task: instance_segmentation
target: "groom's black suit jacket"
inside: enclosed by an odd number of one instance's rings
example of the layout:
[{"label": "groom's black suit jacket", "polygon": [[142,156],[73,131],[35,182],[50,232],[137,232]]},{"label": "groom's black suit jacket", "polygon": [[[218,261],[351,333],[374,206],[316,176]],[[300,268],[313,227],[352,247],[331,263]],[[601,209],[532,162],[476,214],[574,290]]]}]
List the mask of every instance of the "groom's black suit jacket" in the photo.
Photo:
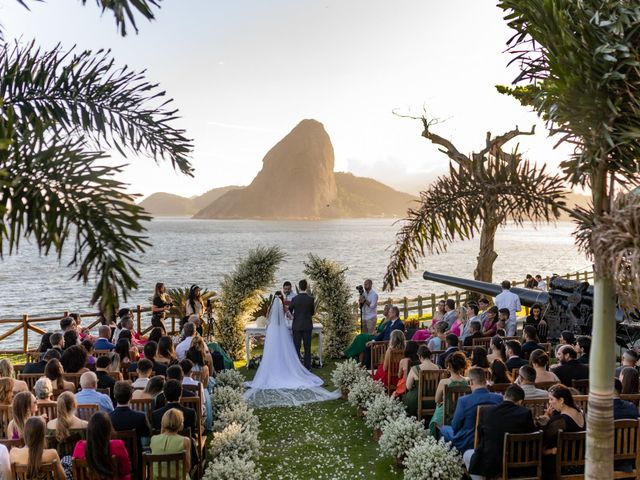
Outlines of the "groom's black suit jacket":
[{"label": "groom's black suit jacket", "polygon": [[314,299],[310,295],[305,292],[302,292],[295,296],[290,303],[289,310],[293,315],[292,327],[292,331],[311,331],[313,328],[313,323],[312,318],[315,312]]}]

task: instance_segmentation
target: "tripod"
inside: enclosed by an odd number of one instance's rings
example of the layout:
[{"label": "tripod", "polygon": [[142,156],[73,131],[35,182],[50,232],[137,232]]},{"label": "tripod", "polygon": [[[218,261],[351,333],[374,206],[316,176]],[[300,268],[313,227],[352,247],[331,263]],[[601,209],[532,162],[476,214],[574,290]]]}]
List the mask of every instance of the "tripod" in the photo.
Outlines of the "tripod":
[{"label": "tripod", "polygon": [[213,341],[214,335],[215,319],[212,312],[212,308],[210,299],[207,299],[207,304],[205,313],[207,320],[207,333],[206,337],[207,343],[211,343]]}]

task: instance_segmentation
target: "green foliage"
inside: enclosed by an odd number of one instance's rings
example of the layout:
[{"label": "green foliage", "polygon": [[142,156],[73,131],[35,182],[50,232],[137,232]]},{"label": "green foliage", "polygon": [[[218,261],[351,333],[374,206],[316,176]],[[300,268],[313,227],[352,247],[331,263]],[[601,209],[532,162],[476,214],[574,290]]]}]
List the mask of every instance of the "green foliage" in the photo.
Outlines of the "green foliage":
[{"label": "green foliage", "polygon": [[305,273],[314,284],[314,294],[317,302],[322,308],[317,316],[323,325],[324,339],[324,348],[327,355],[332,358],[339,358],[350,344],[356,329],[356,316],[351,303],[351,291],[345,277],[346,268],[342,268],[335,262],[309,254],[309,259],[305,264]]},{"label": "green foliage", "polygon": [[249,251],[246,257],[242,259],[231,274],[225,276],[221,286],[219,317],[216,327],[221,347],[235,360],[239,359],[242,355],[244,343],[244,327],[248,320],[262,302],[261,295],[265,292],[266,288],[274,283],[278,266],[284,258],[284,252],[278,247],[259,247]]},{"label": "green foliage", "polygon": [[[116,26],[120,29],[120,35],[125,36],[128,21],[138,34],[138,29],[136,23],[135,13],[138,13],[148,20],[153,20],[154,18],[152,7],[160,8],[160,0],[95,0],[96,5],[102,8],[102,11],[110,10],[113,14],[116,22]],[[82,0],[84,6],[88,0]]]}]

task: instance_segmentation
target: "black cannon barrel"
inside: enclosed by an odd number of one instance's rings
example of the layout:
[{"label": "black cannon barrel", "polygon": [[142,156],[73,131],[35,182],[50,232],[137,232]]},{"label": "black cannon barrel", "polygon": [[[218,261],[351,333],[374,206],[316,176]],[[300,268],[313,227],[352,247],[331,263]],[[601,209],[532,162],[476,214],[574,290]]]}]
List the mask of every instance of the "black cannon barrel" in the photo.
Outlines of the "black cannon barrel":
[{"label": "black cannon barrel", "polygon": [[[495,297],[503,291],[501,285],[486,282],[467,279],[425,271],[423,274],[424,279],[475,292]],[[537,303],[543,305],[548,303],[550,299],[549,294],[544,291],[529,289],[512,287],[510,291],[519,296],[522,305],[529,307]]]}]

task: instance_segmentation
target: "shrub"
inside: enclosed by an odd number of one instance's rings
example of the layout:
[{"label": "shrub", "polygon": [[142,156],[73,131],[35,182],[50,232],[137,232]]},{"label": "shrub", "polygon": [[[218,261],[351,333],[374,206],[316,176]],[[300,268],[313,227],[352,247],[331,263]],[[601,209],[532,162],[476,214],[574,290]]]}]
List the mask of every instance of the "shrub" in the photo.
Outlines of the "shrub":
[{"label": "shrub", "polygon": [[382,434],[379,441],[379,448],[382,453],[386,455],[391,455],[395,457],[403,457],[420,441],[426,437],[426,431],[422,423],[412,417],[400,416],[394,420],[387,422],[383,425]]},{"label": "shrub", "polygon": [[232,388],[240,393],[244,393],[245,389],[245,379],[242,374],[235,370],[224,370],[216,375],[216,385],[219,387],[227,386]]},{"label": "shrub", "polygon": [[210,454],[213,459],[218,459],[221,461],[235,456],[244,458],[255,461],[259,456],[259,451],[260,445],[257,437],[257,433],[247,429],[243,429],[241,425],[233,423],[220,432],[214,432],[210,448]]},{"label": "shrub", "polygon": [[208,465],[202,480],[260,480],[260,472],[254,461],[243,457],[233,456],[228,458],[212,460]]},{"label": "shrub", "polygon": [[384,395],[385,389],[383,383],[372,380],[368,375],[367,377],[357,380],[351,387],[348,396],[348,401],[350,405],[364,409],[368,403],[372,401],[377,395]]},{"label": "shrub", "polygon": [[365,423],[369,428],[376,429],[382,429],[385,423],[406,415],[406,410],[405,405],[396,398],[393,398],[386,395],[376,395],[373,400],[368,403],[365,407]]},{"label": "shrub", "polygon": [[220,414],[224,411],[236,408],[238,405],[245,404],[244,398],[239,392],[232,388],[227,386],[217,386],[214,391],[213,398],[213,409],[214,421],[216,421],[220,418]]},{"label": "shrub", "polygon": [[463,474],[462,459],[456,449],[449,443],[441,439],[437,441],[431,436],[419,441],[407,454],[404,464],[406,468],[404,478],[407,480],[457,479],[462,478]]},{"label": "shrub", "polygon": [[259,427],[259,419],[254,413],[253,409],[248,408],[246,404],[243,403],[232,408],[227,408],[218,414],[218,421],[214,423],[214,431],[222,431],[230,425],[235,423],[241,426],[243,430],[249,430],[257,435]]},{"label": "shrub", "polygon": [[332,382],[336,388],[349,390],[354,383],[359,380],[369,376],[368,372],[353,359],[349,359],[337,364],[331,375]]}]

